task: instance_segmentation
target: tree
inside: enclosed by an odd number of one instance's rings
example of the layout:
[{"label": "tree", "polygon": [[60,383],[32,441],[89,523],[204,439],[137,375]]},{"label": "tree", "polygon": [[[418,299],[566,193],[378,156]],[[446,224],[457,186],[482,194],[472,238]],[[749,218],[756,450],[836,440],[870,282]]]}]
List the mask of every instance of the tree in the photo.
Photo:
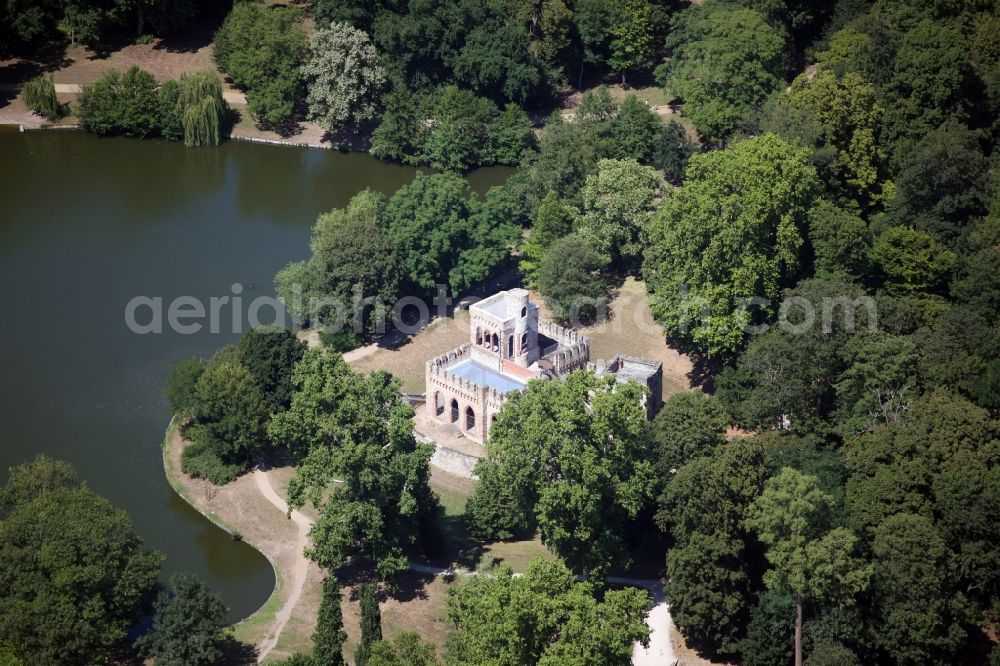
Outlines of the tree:
[{"label": "tree", "polygon": [[608,62],[612,70],[620,74],[624,86],[626,72],[647,65],[648,59],[652,46],[651,9],[649,0],[626,0],[617,10],[617,16],[610,29],[612,38],[609,45],[610,55]]},{"label": "tree", "polygon": [[522,248],[522,257],[519,267],[529,284],[536,285],[541,262],[550,246],[558,240],[570,234],[573,225],[574,213],[558,196],[555,192],[549,192],[539,205],[535,213],[531,230]]},{"label": "tree", "polygon": [[937,240],[953,248],[970,220],[986,214],[990,198],[989,170],[986,157],[979,145],[977,133],[957,122],[951,121],[945,123],[919,140],[912,150],[907,152],[896,180],[897,194],[889,208],[890,219],[900,226],[904,224],[931,235]]},{"label": "tree", "polygon": [[729,421],[729,417],[717,399],[697,391],[690,391],[670,396],[651,424],[652,438],[658,453],[658,473],[665,479],[695,457],[714,454],[717,448],[725,443],[725,434]]},{"label": "tree", "polygon": [[[321,511],[311,531],[312,544],[305,553],[331,573],[351,558],[374,566],[380,579],[388,582],[408,567],[403,547],[432,544],[439,506],[428,485],[430,446],[418,445],[413,435],[412,410],[401,398],[399,381],[383,371],[362,375],[351,370],[340,356],[324,349],[309,349],[295,368],[292,381],[295,388],[289,409],[274,416],[267,429],[272,440],[286,444],[298,465],[288,489],[290,507],[302,507],[307,500]],[[341,482],[327,493],[334,478]]]},{"label": "tree", "polygon": [[[319,215],[313,229],[310,245],[312,253],[306,265],[291,264],[275,277],[278,294],[297,320],[306,319],[331,331],[352,328],[359,334],[375,332],[384,325],[391,307],[399,294],[399,264],[394,246],[383,227],[383,213],[387,203],[382,195],[370,190],[365,190],[353,196],[347,207]],[[365,302],[375,302],[372,308],[362,307]]]},{"label": "tree", "polygon": [[603,273],[609,262],[608,258],[595,249],[591,240],[579,234],[570,234],[552,243],[543,256],[538,269],[536,284],[546,303],[558,321],[569,322],[575,319],[582,323],[598,318],[605,311],[608,298],[608,282]]},{"label": "tree", "polygon": [[30,465],[14,469],[3,494],[9,509],[0,524],[0,584],[5,592],[0,597],[0,645],[18,646],[32,663],[84,663],[108,659],[150,606],[163,555],[146,549],[126,514],[76,481],[71,467],[42,458]]},{"label": "tree", "polygon": [[610,123],[610,142],[614,156],[620,159],[636,161],[642,163],[648,163],[652,161],[657,145],[657,140],[662,127],[662,122],[658,116],[633,94],[629,94],[622,103],[617,114]]},{"label": "tree", "polygon": [[51,76],[40,75],[24,84],[23,95],[24,103],[28,108],[49,120],[56,120],[61,116],[62,108],[57,99],[54,84]]},{"label": "tree", "polygon": [[506,19],[488,21],[475,27],[468,33],[464,45],[452,62],[456,82],[463,84],[479,95],[487,97],[500,104],[511,102],[522,104],[537,95],[542,81],[542,75],[537,62],[529,52],[529,35],[521,25]]},{"label": "tree", "polygon": [[696,456],[679,468],[666,485],[660,498],[655,519],[659,528],[673,539],[673,547],[668,551],[666,595],[671,599],[671,617],[692,645],[711,655],[736,654],[748,620],[761,559],[756,543],[743,524],[748,506],[761,493],[766,476],[764,446],[756,439],[735,441],[722,447],[716,453]]},{"label": "tree", "polygon": [[331,574],[324,578],[322,588],[322,596],[316,626],[313,633],[313,657],[317,664],[325,666],[341,666],[345,664],[342,653],[342,647],[347,638],[343,624],[341,603],[342,599],[340,584],[336,577]]},{"label": "tree", "polygon": [[73,489],[83,487],[75,470],[69,463],[43,455],[38,455],[31,462],[9,468],[9,479],[5,486],[0,487],[0,518],[4,517],[6,513],[20,506],[28,503],[50,492],[60,489]]},{"label": "tree", "polygon": [[242,337],[238,346],[240,362],[251,374],[265,401],[272,410],[284,409],[289,405],[292,391],[291,376],[294,367],[304,353],[306,345],[287,329],[276,327],[259,327],[248,330]]},{"label": "tree", "polygon": [[817,277],[859,279],[866,275],[871,244],[868,226],[860,217],[824,199],[819,201],[809,213],[809,223],[808,236],[813,248],[815,259],[815,270]]},{"label": "tree", "polygon": [[366,33],[347,24],[333,22],[326,28],[318,30],[310,39],[309,58],[301,69],[308,91],[309,119],[334,132],[350,123],[359,124],[374,118],[380,95],[386,81],[386,73],[379,60],[378,52]]},{"label": "tree", "polygon": [[372,645],[377,642],[382,640],[381,615],[374,585],[370,583],[363,583],[359,586],[361,625],[361,639],[355,654],[355,666],[367,666]]},{"label": "tree", "polygon": [[76,113],[84,130],[101,135],[119,134],[140,138],[152,137],[158,133],[159,105],[156,81],[152,74],[134,66],[123,74],[116,70],[110,70],[95,82],[83,86],[77,101]]},{"label": "tree", "polygon": [[[466,506],[471,529],[485,539],[534,532],[537,526],[547,547],[569,566],[585,575],[604,575],[613,564],[623,565],[628,559],[621,536],[651,499],[653,476],[641,387],[634,383],[615,384],[613,378],[599,379],[589,372],[570,373],[562,382],[531,382],[524,393],[510,395],[492,427],[486,458],[476,466],[481,482]],[[492,494],[492,488],[506,488],[501,498]]]},{"label": "tree", "polygon": [[[993,469],[1000,444],[1000,425],[989,417],[989,413],[942,388],[912,401],[903,418],[894,423],[882,425],[868,433],[848,440],[843,452],[849,474],[846,489],[850,523],[857,532],[871,532],[888,517],[897,513],[933,514],[935,503],[935,484],[941,475],[958,468],[973,468]],[[953,480],[939,487],[942,499],[954,490]],[[965,476],[969,488],[984,487],[984,481]],[[961,518],[952,528],[960,531],[968,518]],[[969,546],[982,538],[968,539]]]},{"label": "tree", "polygon": [[216,664],[221,656],[227,622],[227,610],[222,598],[205,584],[192,575],[180,573],[171,576],[170,591],[161,592],[156,602],[152,631],[140,638],[137,644],[141,651],[154,658],[157,664],[183,666],[190,665],[195,666]]},{"label": "tree", "polygon": [[959,256],[955,278],[951,285],[951,294],[962,302],[968,303],[987,312],[993,312],[1000,309],[1000,196],[994,202],[991,213],[985,218],[971,228],[965,239],[965,249]]},{"label": "tree", "polygon": [[815,148],[814,159],[823,181],[841,198],[856,201],[864,207],[872,205],[879,198],[883,156],[878,141],[878,131],[883,111],[877,100],[874,86],[855,73],[849,72],[841,76],[822,68],[812,76],[803,74],[795,79],[787,92],[777,95],[767,111],[763,126],[766,131],[772,131]]},{"label": "tree", "polygon": [[603,156],[595,138],[585,125],[578,122],[566,122],[555,114],[546,122],[546,130],[540,138],[538,150],[526,153],[522,166],[524,171],[529,200],[535,205],[551,191],[569,204],[579,206],[581,202],[579,194],[588,175],[595,170],[598,159]]},{"label": "tree", "polygon": [[199,379],[204,369],[204,363],[196,357],[190,357],[174,363],[169,372],[164,390],[164,394],[173,413],[185,417],[191,416],[197,405],[197,397],[195,391]]},{"label": "tree", "polygon": [[579,223],[579,233],[590,240],[597,251],[612,258],[615,263],[626,269],[634,265],[640,256],[648,221],[654,214],[664,184],[654,168],[642,166],[632,160],[604,160],[598,161],[596,173],[589,175],[582,190],[583,204],[583,213]]},{"label": "tree", "polygon": [[500,114],[492,129],[492,161],[498,164],[515,166],[519,164],[526,150],[533,146],[535,142],[531,121],[527,114],[519,107],[512,103],[508,103]]},{"label": "tree", "polygon": [[177,110],[183,130],[183,139],[186,146],[216,146],[221,142],[222,128],[228,108],[223,96],[221,83],[213,70],[201,70],[190,74],[182,74],[179,82],[177,98]]},{"label": "tree", "polygon": [[452,85],[446,87],[436,96],[431,112],[430,130],[423,144],[420,156],[421,161],[435,168],[458,173],[493,161],[493,137],[500,113],[496,105],[489,99]]},{"label": "tree", "polygon": [[719,533],[707,534],[698,532],[687,540],[669,549],[667,553],[667,570],[673,615],[676,607],[679,616],[674,621],[681,627],[687,640],[709,654],[730,654],[736,651],[736,638],[739,634],[738,625],[745,623],[746,605],[750,603],[752,582],[741,560],[744,553],[744,542]]},{"label": "tree", "polygon": [[301,79],[300,69],[307,51],[306,39],[301,24],[301,13],[297,8],[250,3],[236,3],[213,38],[213,52],[216,63],[235,84],[246,91],[248,108],[261,125],[279,127],[288,122],[300,97]]},{"label": "tree", "polygon": [[372,643],[367,660],[367,666],[439,666],[435,647],[432,643],[422,640],[416,632],[407,631],[396,635],[392,640],[382,640]]},{"label": "tree", "polygon": [[961,20],[943,20],[930,16],[924,16],[915,21],[909,20],[901,24],[909,28],[894,36],[898,41],[889,79],[882,92],[891,103],[886,103],[883,130],[890,157],[894,164],[900,165],[917,140],[950,118],[962,121],[968,116],[968,101],[965,96],[970,74],[969,58]]},{"label": "tree", "polygon": [[895,664],[925,664],[940,660],[944,662],[953,661],[966,633],[959,623],[959,611],[954,593],[956,586],[951,573],[951,554],[927,517],[903,513],[888,518],[876,528],[872,545],[873,560],[875,567],[872,585],[873,607],[875,614],[873,632],[877,644]]},{"label": "tree", "polygon": [[59,19],[59,4],[54,2],[24,2],[20,0],[7,0],[0,15],[0,42],[3,55],[16,53],[51,36],[56,33],[56,26]]},{"label": "tree", "polygon": [[676,26],[666,41],[673,56],[657,70],[657,79],[667,91],[683,100],[685,113],[707,142],[714,144],[723,143],[733,134],[750,111],[760,106],[769,94],[781,86],[789,64],[785,39],[755,11],[724,4],[709,4],[691,6],[680,14]]},{"label": "tree", "polygon": [[686,168],[692,154],[696,152],[697,146],[688,136],[684,126],[672,119],[670,122],[660,128],[653,150],[653,155],[652,159],[654,166],[663,172],[665,179],[673,185],[682,185]]},{"label": "tree", "polygon": [[380,159],[393,159],[409,164],[417,164],[428,132],[424,102],[411,92],[406,89],[389,92],[383,99],[385,109],[380,123],[371,135],[371,154]]},{"label": "tree", "polygon": [[487,663],[550,666],[558,664],[573,664],[581,666],[625,666],[631,663],[633,642],[648,642],[649,630],[643,620],[650,606],[647,592],[634,588],[607,591],[600,602],[595,597],[593,584],[577,581],[572,572],[558,562],[536,559],[530,563],[523,576],[515,576],[509,565],[501,565],[494,576],[482,576],[471,579],[467,585],[448,588],[447,618],[458,629],[448,640],[448,663],[457,666],[470,666]]},{"label": "tree", "polygon": [[896,226],[888,229],[878,236],[871,251],[871,257],[874,263],[878,265],[890,289],[903,292],[932,292],[942,289],[957,260],[956,255],[929,234],[909,226]]},{"label": "tree", "polygon": [[206,446],[223,462],[245,466],[261,451],[267,442],[265,427],[269,416],[268,405],[252,374],[244,367],[233,362],[224,360],[217,362],[210,362],[199,378],[195,388],[194,426],[191,432],[192,439]]},{"label": "tree", "polygon": [[849,366],[838,383],[837,387],[841,427],[845,433],[858,434],[884,423],[898,423],[910,406],[910,401],[916,394],[917,355],[912,338],[880,334],[855,339],[845,350],[849,360]]},{"label": "tree", "polygon": [[[431,292],[438,284],[449,284],[455,292],[476,283],[469,274],[482,275],[483,271],[499,265],[508,254],[507,248],[513,242],[512,227],[506,220],[478,216],[479,202],[466,199],[465,191],[468,186],[463,179],[451,174],[437,174],[426,176],[419,173],[413,182],[397,191],[389,201],[384,214],[385,228],[396,249],[407,278],[417,288]],[[470,262],[481,267],[471,272]]]},{"label": "tree", "polygon": [[684,186],[673,192],[647,226],[649,241],[643,272],[650,290],[652,311],[667,333],[688,340],[712,357],[739,351],[745,341],[746,327],[773,312],[773,302],[763,303],[758,313],[752,313],[747,299],[775,299],[782,279],[797,269],[806,216],[815,201],[820,186],[814,168],[808,164],[808,153],[771,134],[734,144],[726,150],[692,156]]},{"label": "tree", "polygon": [[802,623],[804,598],[830,599],[840,605],[851,605],[854,596],[867,588],[872,569],[853,556],[857,538],[846,528],[827,529],[831,498],[820,490],[816,479],[788,467],[766,483],[764,491],[750,507],[746,523],[768,547],[766,556],[771,568],[765,573],[764,580],[769,589],[788,592],[795,595],[795,666],[802,666]]}]

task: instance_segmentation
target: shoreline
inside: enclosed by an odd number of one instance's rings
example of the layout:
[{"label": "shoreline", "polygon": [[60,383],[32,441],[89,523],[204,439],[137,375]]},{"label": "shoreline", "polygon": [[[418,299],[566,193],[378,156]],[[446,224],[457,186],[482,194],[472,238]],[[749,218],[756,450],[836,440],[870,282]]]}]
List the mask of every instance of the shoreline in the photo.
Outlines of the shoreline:
[{"label": "shoreline", "polygon": [[168,484],[184,501],[218,527],[247,544],[266,558],[274,574],[274,587],[259,607],[247,616],[228,626],[237,639],[254,647],[258,652],[258,664],[265,659],[284,658],[303,648],[303,626],[309,626],[308,637],[315,622],[313,603],[301,604],[299,599],[305,591],[311,594],[320,588],[323,575],[317,565],[307,560],[303,566],[302,541],[305,537],[301,524],[284,515],[260,493],[255,473],[251,472],[224,486],[216,486],[205,481],[188,476],[181,471],[180,456],[187,443],[180,434],[177,420],[173,417],[166,431],[162,448],[164,471]]},{"label": "shoreline", "polygon": [[[369,154],[368,150],[346,144],[339,144],[324,142],[297,141],[292,138],[286,139],[277,139],[265,137],[252,136],[247,134],[232,134],[224,139],[228,141],[242,141],[251,143],[300,148],[309,148],[347,153],[358,153]],[[79,124],[67,124],[63,125],[41,122],[37,125],[11,122],[0,122],[0,128],[8,127],[17,129],[19,133],[50,131],[74,131],[87,133]],[[348,146],[348,150],[343,150],[341,146]]]}]

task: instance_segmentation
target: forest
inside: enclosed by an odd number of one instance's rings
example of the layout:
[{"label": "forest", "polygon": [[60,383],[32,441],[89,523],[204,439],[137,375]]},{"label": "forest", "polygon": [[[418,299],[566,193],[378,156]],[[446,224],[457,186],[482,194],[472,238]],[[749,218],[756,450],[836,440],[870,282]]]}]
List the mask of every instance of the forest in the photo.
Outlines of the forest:
[{"label": "forest", "polygon": [[[603,576],[651,553],[661,562],[671,617],[690,645],[707,658],[753,665],[1000,663],[1000,212],[995,153],[1000,114],[1000,13],[991,0],[709,0],[696,4],[643,0],[314,1],[306,7],[236,3],[220,24],[213,47],[218,69],[243,92],[256,122],[277,129],[301,119],[365,135],[374,157],[432,168],[389,197],[367,190],[316,220],[307,260],[290,263],[274,280],[288,305],[295,289],[318,301],[330,298],[426,296],[440,284],[461,295],[514,265],[562,322],[578,322],[578,303],[606,302],[627,277],[641,279],[666,342],[694,358],[699,389],[673,396],[648,426],[631,394],[587,374],[532,385],[505,406],[494,426],[466,512],[469,528],[481,540],[537,534],[559,563],[479,581],[450,597],[448,664],[629,664],[622,647],[642,638],[643,599],[602,588]],[[289,503],[321,510],[309,556],[332,575],[347,561],[364,561],[379,583],[390,587],[412,551],[433,550],[440,506],[427,482],[429,451],[413,439],[398,382],[386,374],[357,375],[337,354],[375,339],[377,314],[351,335],[327,334],[327,351],[303,350],[290,333],[247,334],[237,345],[175,367],[166,388],[173,410],[189,419],[185,470],[221,483],[246,471],[261,452],[281,442],[296,462]],[[13,49],[68,30],[80,41],[175,27],[195,14],[185,3],[6,3],[0,37]],[[508,181],[482,197],[470,196],[461,173],[496,163],[518,167]],[[368,665],[409,664],[404,655],[420,651],[420,638],[409,634],[394,646],[379,640]],[[146,96],[127,95],[112,116],[145,97],[153,128],[159,87],[145,80]],[[196,87],[206,109],[223,124],[216,88]],[[651,87],[668,99],[666,118],[636,93]],[[608,615],[616,620],[598,632],[566,619]],[[288,308],[299,324],[321,324],[327,312]],[[188,137],[175,97],[170,107],[177,139]],[[346,479],[343,492],[324,493],[333,478]],[[0,621],[19,610],[0,600]]]}]

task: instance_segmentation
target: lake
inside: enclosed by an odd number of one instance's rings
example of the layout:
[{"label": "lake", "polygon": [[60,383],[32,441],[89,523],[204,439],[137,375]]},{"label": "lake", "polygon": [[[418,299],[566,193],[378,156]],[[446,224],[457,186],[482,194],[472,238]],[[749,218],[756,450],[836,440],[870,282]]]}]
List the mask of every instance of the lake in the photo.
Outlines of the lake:
[{"label": "lake", "polygon": [[[260,295],[273,295],[273,276],[286,262],[307,257],[309,230],[318,213],[346,204],[352,195],[366,186],[390,194],[413,179],[416,169],[380,162],[365,155],[230,141],[217,148],[190,149],[176,143],[95,137],[77,132],[49,131],[21,133],[0,127],[0,282],[4,287],[0,332],[3,366],[0,381],[0,480],[6,483],[7,469],[43,453],[70,461],[90,487],[127,511],[148,545],[166,553],[164,579],[177,570],[195,573],[224,595],[233,620],[247,616],[262,604],[274,586],[274,574],[265,558],[204,519],[170,489],[163,475],[160,446],[170,417],[161,390],[170,364],[190,355],[206,356],[239,338],[232,331],[136,335],[125,326],[125,305],[136,296],[162,297],[164,304],[180,296],[193,296],[207,303],[210,297],[231,295],[231,285],[241,283],[245,303]],[[471,189],[480,192],[505,180],[511,169],[482,169],[469,175]]]}]

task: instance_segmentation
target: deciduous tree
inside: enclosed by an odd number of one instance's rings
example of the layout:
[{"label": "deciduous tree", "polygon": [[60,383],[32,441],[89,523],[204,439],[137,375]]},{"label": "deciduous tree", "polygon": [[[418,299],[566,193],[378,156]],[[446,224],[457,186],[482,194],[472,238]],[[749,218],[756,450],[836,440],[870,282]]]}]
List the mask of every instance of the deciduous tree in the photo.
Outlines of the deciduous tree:
[{"label": "deciduous tree", "polygon": [[668,334],[686,339],[711,356],[730,354],[743,347],[746,326],[773,313],[773,302],[764,305],[754,314],[748,306],[748,298],[776,299],[782,279],[797,269],[807,213],[815,201],[820,185],[814,169],[808,162],[808,153],[771,134],[733,144],[729,149],[694,156],[689,164],[685,185],[671,194],[647,226],[650,245],[645,255],[644,274],[652,294],[651,303],[654,314]]},{"label": "deciduous tree", "polygon": [[509,565],[501,565],[493,576],[473,578],[467,585],[450,588],[448,592],[448,619],[458,628],[448,641],[448,663],[457,666],[471,666],[488,663],[548,666],[571,664],[582,666],[625,666],[631,663],[633,642],[648,642],[649,630],[643,620],[651,605],[647,593],[635,588],[607,591],[600,602],[595,599],[593,586],[586,582],[578,582],[571,571],[560,563],[539,559],[533,561],[522,576],[515,576]]},{"label": "deciduous tree", "polygon": [[141,637],[137,644],[142,651],[155,659],[156,663],[171,666],[206,666],[217,663],[222,655],[222,649],[226,637],[224,631],[227,624],[227,609],[220,595],[214,592],[204,583],[192,575],[180,573],[171,577],[170,590],[161,592],[156,602],[152,631]]},{"label": "deciduous tree", "polygon": [[839,527],[830,529],[828,524],[832,498],[821,491],[815,478],[786,467],[775,477],[768,481],[762,494],[750,507],[746,523],[768,547],[766,557],[772,568],[765,573],[764,581],[768,588],[794,594],[796,607],[795,630],[795,665],[802,666],[802,632],[803,598],[829,599],[840,605],[852,605],[854,596],[867,588],[872,570],[854,555],[857,539],[848,529]]},{"label": "deciduous tree", "polygon": [[385,69],[381,65],[377,50],[366,33],[347,24],[334,22],[316,32],[310,40],[308,59],[302,67],[302,74],[308,90],[309,119],[334,132],[349,124],[359,124],[374,118],[387,77]]},{"label": "deciduous tree", "polygon": [[[467,504],[472,530],[486,538],[527,533],[540,528],[543,542],[572,569],[601,576],[614,564],[628,561],[621,537],[626,525],[650,502],[654,479],[640,386],[629,383],[615,385],[613,378],[597,379],[592,373],[578,372],[568,376],[561,382],[532,382],[524,393],[511,395],[492,426],[485,459],[476,468],[482,482]],[[490,488],[507,488],[502,499],[490,495]]]}]

